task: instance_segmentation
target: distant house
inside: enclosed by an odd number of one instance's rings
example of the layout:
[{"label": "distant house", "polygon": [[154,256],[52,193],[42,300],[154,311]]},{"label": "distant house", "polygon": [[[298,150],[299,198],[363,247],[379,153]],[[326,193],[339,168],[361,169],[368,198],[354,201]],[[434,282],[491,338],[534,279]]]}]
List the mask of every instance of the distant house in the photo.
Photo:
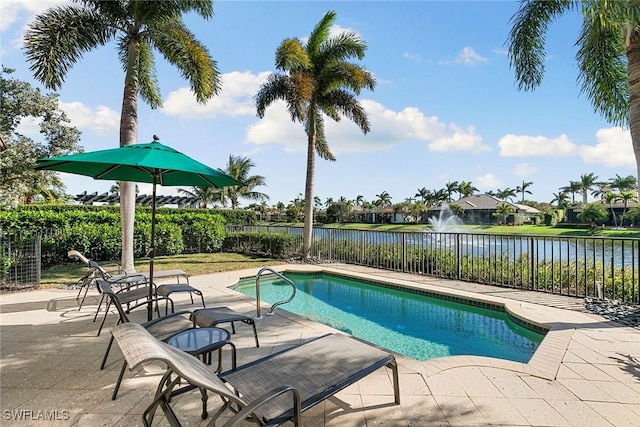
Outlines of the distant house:
[{"label": "distant house", "polygon": [[[464,211],[461,218],[464,224],[489,224],[498,222],[499,218],[494,215],[497,210],[497,206],[503,203],[510,205],[514,210],[513,214],[520,214],[527,218],[540,214],[538,209],[525,205],[508,202],[486,194],[475,194],[450,203],[450,205],[459,205]],[[429,209],[429,216],[438,216],[442,207]]]},{"label": "distant house", "polygon": [[[624,203],[606,203],[602,202],[603,207],[605,207],[609,215],[609,217],[605,224],[608,225],[615,225],[613,214],[614,212],[616,216],[616,221],[620,221],[623,213],[626,208],[626,213],[628,213],[630,209],[637,207],[638,203],[630,200],[625,208]],[[571,223],[581,223],[580,216],[583,210],[584,206],[581,202],[572,206],[567,209],[567,221]],[[629,225],[631,222],[629,218],[625,218],[625,224]]]}]

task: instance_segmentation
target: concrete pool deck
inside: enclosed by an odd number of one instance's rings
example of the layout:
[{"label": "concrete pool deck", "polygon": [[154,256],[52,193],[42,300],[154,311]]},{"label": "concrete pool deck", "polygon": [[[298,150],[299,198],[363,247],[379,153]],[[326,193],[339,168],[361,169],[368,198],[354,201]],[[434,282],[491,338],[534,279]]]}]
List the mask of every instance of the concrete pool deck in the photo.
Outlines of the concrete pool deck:
[{"label": "concrete pool deck", "polygon": [[[317,271],[323,270],[372,279],[380,279],[401,285],[505,305],[508,311],[532,323],[549,327],[550,331],[528,364],[474,356],[455,356],[420,362],[399,355],[401,405],[393,405],[393,392],[389,371],[381,369],[303,414],[302,426],[485,426],[640,426],[640,330],[620,325],[585,311],[581,299],[467,283],[341,264],[307,265],[288,264],[275,268],[279,270]],[[112,350],[106,370],[98,370],[116,315],[111,313],[102,335],[96,338],[97,324],[92,322],[96,298],[78,312],[74,291],[53,289],[4,294],[0,301],[0,425],[37,426],[129,426],[142,425],[141,413],[151,400],[162,371],[161,367],[153,365],[127,373],[117,400],[109,399],[123,361],[119,349]],[[255,348],[252,331],[248,325],[237,324],[233,340],[238,349],[238,363],[242,364],[333,329],[278,309],[275,315],[256,321],[261,347]],[[228,306],[255,317],[256,306],[246,297],[228,288],[240,278],[254,276],[258,269],[193,276],[190,283],[203,292],[208,306]],[[174,404],[183,425],[206,425],[209,420],[199,419],[200,394],[193,392],[177,397]],[[176,309],[199,309],[198,301],[191,306],[188,294],[176,294]],[[220,405],[219,398],[209,397],[211,413]],[[159,411],[154,425],[169,425]],[[141,321],[146,311],[138,309],[135,313]]]}]

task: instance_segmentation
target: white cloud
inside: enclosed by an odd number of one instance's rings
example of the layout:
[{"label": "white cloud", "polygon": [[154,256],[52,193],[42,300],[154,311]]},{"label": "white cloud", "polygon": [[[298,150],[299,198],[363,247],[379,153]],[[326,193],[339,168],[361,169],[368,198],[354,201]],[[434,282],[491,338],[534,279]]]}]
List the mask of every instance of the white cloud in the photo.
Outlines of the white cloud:
[{"label": "white cloud", "polygon": [[519,163],[514,166],[513,171],[514,175],[524,177],[530,176],[531,175],[538,170],[538,168],[527,163]]},{"label": "white cloud", "polygon": [[117,111],[105,106],[98,106],[93,109],[79,102],[64,102],[60,101],[59,106],[69,117],[72,126],[76,126],[80,129],[89,129],[102,136],[118,135],[120,123],[120,115]]},{"label": "white cloud", "polygon": [[632,144],[630,131],[619,127],[614,127],[597,130],[596,137],[597,142],[595,146],[580,146],[580,154],[586,164],[600,164],[611,167],[622,166],[628,166],[635,167],[636,164]]},{"label": "white cloud", "polygon": [[476,186],[482,191],[487,191],[492,190],[497,188],[501,185],[501,181],[497,177],[491,173],[487,173],[483,175],[475,177],[472,182]]},{"label": "white cloud", "polygon": [[31,22],[34,16],[47,9],[64,4],[68,4],[68,0],[0,0],[0,31],[5,31],[15,23],[19,21],[24,24],[17,38],[8,43],[6,42],[2,43],[2,54],[4,54],[6,46],[11,46],[12,49],[19,49],[23,43],[22,38],[27,25]]},{"label": "white cloud", "polygon": [[402,56],[406,59],[418,63],[422,62],[422,56],[419,54],[412,53],[408,52],[404,52]]},{"label": "white cloud", "polygon": [[16,132],[18,133],[32,138],[38,135],[40,131],[40,125],[42,120],[40,117],[26,116],[21,119],[19,124],[16,128]]},{"label": "white cloud", "polygon": [[567,135],[561,135],[556,138],[552,138],[541,136],[535,136],[507,134],[500,139],[498,143],[501,157],[518,157],[533,156],[556,157],[570,156],[576,154],[577,150],[577,146],[571,142]]},{"label": "white cloud", "polygon": [[162,112],[170,116],[174,116],[185,119],[196,118],[209,118],[221,115],[233,116],[248,115],[255,115],[256,111],[253,97],[258,91],[260,86],[271,73],[266,71],[258,74],[254,74],[248,71],[242,72],[234,72],[226,73],[221,76],[222,82],[222,88],[220,94],[215,96],[205,104],[199,104],[190,89],[185,87],[169,93],[163,104]]},{"label": "white cloud", "polygon": [[486,62],[489,60],[487,58],[480,55],[471,47],[464,47],[458,54],[454,60],[445,60],[437,62],[443,65],[457,64],[461,64],[471,66],[481,62]]},{"label": "white cloud", "polygon": [[[367,113],[371,124],[371,131],[365,136],[358,127],[346,118],[337,123],[325,117],[325,129],[327,140],[332,152],[337,155],[341,152],[362,152],[385,151],[405,142],[425,142],[430,151],[469,151],[476,152],[490,149],[484,145],[471,125],[466,130],[454,124],[447,125],[434,116],[426,116],[416,107],[407,107],[399,111],[394,111],[373,100],[364,99],[359,101]],[[283,145],[288,152],[306,150],[306,137],[301,123],[293,123],[283,102],[277,102],[268,108],[264,118],[248,127],[246,139],[248,143],[259,145],[272,143]]]}]

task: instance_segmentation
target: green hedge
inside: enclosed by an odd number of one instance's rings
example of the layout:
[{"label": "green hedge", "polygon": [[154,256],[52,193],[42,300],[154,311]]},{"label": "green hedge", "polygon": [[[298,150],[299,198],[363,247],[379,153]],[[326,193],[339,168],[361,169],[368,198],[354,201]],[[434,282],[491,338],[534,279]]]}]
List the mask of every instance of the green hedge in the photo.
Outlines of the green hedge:
[{"label": "green hedge", "polygon": [[296,252],[295,244],[296,240],[295,236],[283,233],[279,233],[239,232],[234,233],[230,233],[225,237],[221,249],[225,252],[233,252],[266,256],[273,258],[287,258],[293,256]]}]

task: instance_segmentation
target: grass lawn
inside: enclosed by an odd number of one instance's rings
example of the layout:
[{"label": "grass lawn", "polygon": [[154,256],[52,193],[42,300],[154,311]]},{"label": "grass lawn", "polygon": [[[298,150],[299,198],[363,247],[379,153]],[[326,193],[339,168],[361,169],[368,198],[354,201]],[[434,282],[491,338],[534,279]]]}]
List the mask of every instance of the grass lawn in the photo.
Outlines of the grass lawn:
[{"label": "grass lawn", "polygon": [[[170,256],[155,257],[154,271],[173,269],[180,269],[192,275],[197,275],[273,265],[282,264],[281,260],[231,253],[215,253],[211,254],[186,254]],[[41,288],[53,288],[74,283],[86,273],[86,267],[81,262],[71,262],[42,269]],[[149,272],[149,259],[142,259],[135,262],[137,272]],[[109,262],[101,262],[102,265]]]},{"label": "grass lawn", "polygon": [[[629,228],[624,230],[604,229],[598,229],[594,234],[591,230],[585,229],[576,229],[546,226],[541,225],[502,226],[494,225],[460,225],[461,232],[496,234],[524,234],[547,235],[580,236],[622,237],[633,238],[640,238],[640,229],[636,228]],[[379,231],[396,231],[400,232],[405,231],[409,232],[418,231],[423,231],[429,227],[425,224],[378,224],[356,223],[341,223],[337,224],[317,224],[313,227],[325,228],[370,230]],[[265,223],[264,225],[298,226],[302,227],[303,223]]]}]

